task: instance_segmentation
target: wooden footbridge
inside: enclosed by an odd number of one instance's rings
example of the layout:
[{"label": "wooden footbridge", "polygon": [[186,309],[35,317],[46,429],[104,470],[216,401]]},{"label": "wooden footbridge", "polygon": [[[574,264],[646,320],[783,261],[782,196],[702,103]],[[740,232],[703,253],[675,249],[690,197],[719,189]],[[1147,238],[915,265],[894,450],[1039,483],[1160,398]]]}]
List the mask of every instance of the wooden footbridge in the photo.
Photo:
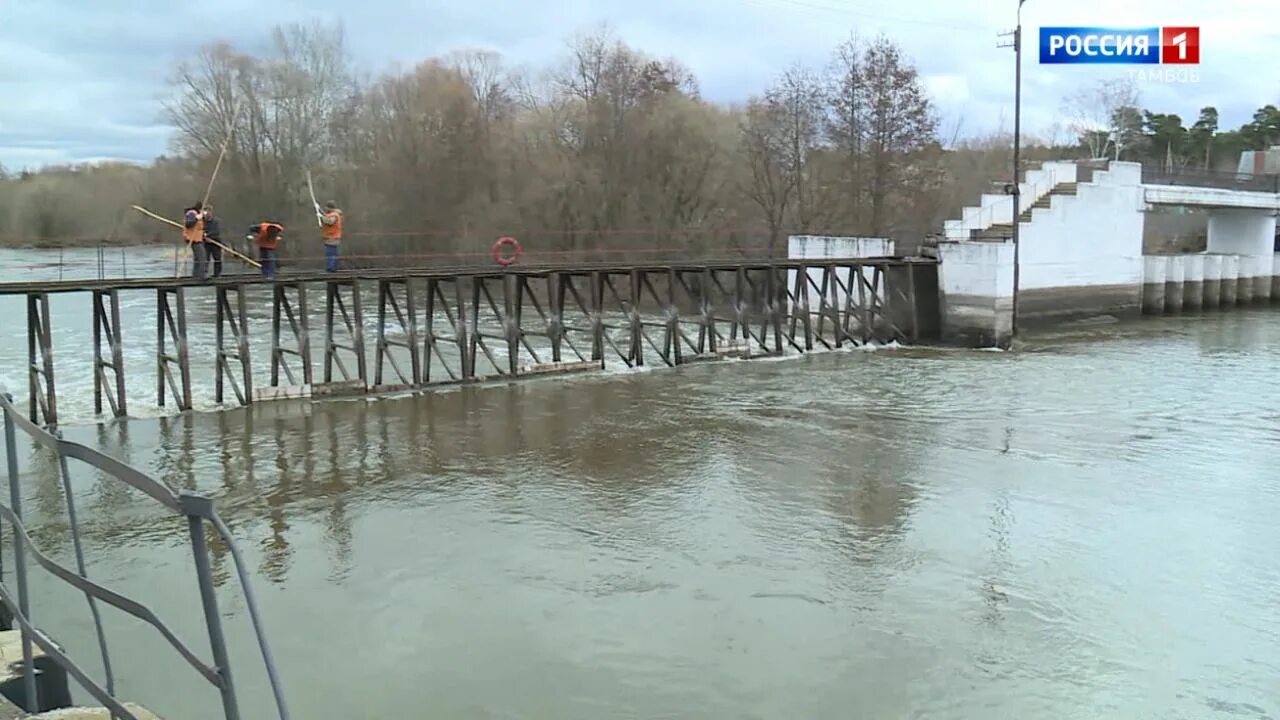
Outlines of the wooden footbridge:
[{"label": "wooden footbridge", "polygon": [[[32,421],[53,427],[59,420],[50,295],[64,293],[86,294],[92,314],[95,412],[127,416],[126,375],[143,369],[126,367],[123,343],[133,329],[122,324],[121,295],[128,293],[153,293],[156,305],[154,369],[156,404],[191,410],[193,378],[187,308],[194,294],[213,295],[216,351],[213,382],[215,402],[244,405],[265,399],[428,389],[435,386],[606,368],[609,364],[674,366],[694,361],[801,353],[875,342],[914,343],[938,336],[937,261],[930,258],[885,258],[717,262],[677,264],[513,266],[504,268],[410,269],[297,274],[270,281],[244,274],[207,281],[165,278],[0,284],[0,295],[25,295],[29,369],[29,410]],[[270,297],[269,378],[254,378],[249,339],[269,329],[251,327],[249,307],[260,308]],[[323,342],[313,344],[313,304],[323,302]],[[375,297],[377,322],[371,338],[366,337],[367,302]]]}]

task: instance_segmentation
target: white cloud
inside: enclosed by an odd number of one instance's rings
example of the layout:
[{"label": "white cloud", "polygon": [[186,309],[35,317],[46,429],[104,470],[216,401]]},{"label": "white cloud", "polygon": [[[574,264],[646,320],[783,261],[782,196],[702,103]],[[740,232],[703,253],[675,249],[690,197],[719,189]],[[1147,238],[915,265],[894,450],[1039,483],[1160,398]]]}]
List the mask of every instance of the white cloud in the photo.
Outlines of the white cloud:
[{"label": "white cloud", "polygon": [[[834,46],[854,33],[866,38],[883,32],[902,44],[916,62],[942,114],[944,127],[975,135],[1012,127],[1013,52],[996,48],[996,33],[1014,24],[1014,0],[924,0],[894,5],[875,0],[566,0],[550,4],[516,0],[475,0],[425,3],[408,0],[288,0],[269,3],[252,0],[191,4],[160,0],[133,0],[129,3],[74,0],[6,0],[0,14],[0,162],[11,168],[100,157],[145,160],[166,151],[167,134],[158,123],[168,68],[203,43],[225,39],[246,49],[265,49],[270,27],[283,21],[342,20],[357,63],[374,73],[458,48],[480,46],[500,51],[514,64],[543,66],[562,52],[567,35],[607,21],[620,38],[654,55],[678,57],[694,70],[708,99],[734,102],[760,91],[790,62],[825,65]],[[1127,68],[1038,65],[1037,32],[1041,25],[1201,25],[1202,62],[1196,84],[1145,84],[1142,98],[1151,107],[1193,118],[1203,105],[1218,106],[1225,126],[1239,126],[1261,104],[1280,102],[1280,73],[1276,72],[1275,48],[1280,46],[1280,4],[1274,0],[1129,0],[1028,0],[1024,8],[1024,126],[1030,132],[1043,131],[1059,119],[1061,98],[1083,83],[1126,74]]]}]

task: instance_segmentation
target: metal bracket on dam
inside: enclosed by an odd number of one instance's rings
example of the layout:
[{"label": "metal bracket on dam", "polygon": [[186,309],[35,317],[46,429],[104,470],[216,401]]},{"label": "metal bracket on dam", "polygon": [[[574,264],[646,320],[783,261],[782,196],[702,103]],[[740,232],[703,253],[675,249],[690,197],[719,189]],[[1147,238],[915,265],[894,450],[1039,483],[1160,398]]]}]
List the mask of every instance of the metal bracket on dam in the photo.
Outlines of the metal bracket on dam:
[{"label": "metal bracket on dam", "polygon": [[[154,371],[156,405],[191,410],[194,383],[188,334],[193,322],[216,324],[214,376],[214,401],[242,406],[263,400],[418,390],[446,385],[605,369],[611,365],[672,367],[697,361],[803,353],[876,343],[913,343],[935,339],[940,332],[937,259],[886,257],[655,265],[510,267],[505,269],[420,269],[303,274],[270,280],[237,274],[209,281],[165,278],[0,284],[0,295],[25,295],[28,346],[29,412],[31,421],[54,427],[58,421],[58,387],[54,369],[52,294],[83,293],[92,305],[94,412],[128,416],[125,375],[144,370],[126,368],[121,295],[152,293],[156,303]],[[255,377],[249,338],[267,329],[252,327],[249,308],[262,308],[271,305],[268,377]],[[310,306],[316,292],[324,293],[323,341],[313,347]],[[190,318],[187,305],[197,293],[214,296],[214,317]],[[366,302],[375,296],[377,319],[371,353],[366,352]]]}]

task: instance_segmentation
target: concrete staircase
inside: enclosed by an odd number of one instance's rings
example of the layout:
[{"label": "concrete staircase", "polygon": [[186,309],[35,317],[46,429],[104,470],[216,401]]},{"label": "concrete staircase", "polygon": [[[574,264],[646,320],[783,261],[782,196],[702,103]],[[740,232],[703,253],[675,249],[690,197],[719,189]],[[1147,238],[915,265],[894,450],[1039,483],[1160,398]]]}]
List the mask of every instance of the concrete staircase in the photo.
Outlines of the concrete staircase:
[{"label": "concrete staircase", "polygon": [[1037,199],[1035,203],[1021,214],[1019,218],[1019,222],[1031,222],[1034,210],[1039,209],[1049,209],[1052,205],[1052,198],[1056,196],[1076,196],[1078,185],[1076,182],[1064,182],[1057,185],[1052,188],[1049,193]]},{"label": "concrete staircase", "polygon": [[[1002,241],[1012,236],[1012,223],[1008,221],[1014,211],[1012,195],[998,194],[983,194],[979,206],[963,208],[961,219],[948,221],[944,224],[944,237],[949,241],[959,242],[980,241]],[[1045,162],[1039,168],[1028,171],[1024,181],[1019,184],[1019,222],[1027,222],[1031,220],[1036,209],[1047,209],[1051,207],[1053,195],[1075,195],[1078,180],[1077,164],[1068,162]]]},{"label": "concrete staircase", "polygon": [[[1051,208],[1053,198],[1059,196],[1076,196],[1078,184],[1074,182],[1064,182],[1054,186],[1049,192],[1039,197],[1026,209],[1019,215],[1019,223],[1027,223],[1032,221],[1035,210],[1047,210]],[[1001,241],[1012,238],[1012,224],[1007,222],[993,224],[984,229],[972,229],[969,241]]]}]

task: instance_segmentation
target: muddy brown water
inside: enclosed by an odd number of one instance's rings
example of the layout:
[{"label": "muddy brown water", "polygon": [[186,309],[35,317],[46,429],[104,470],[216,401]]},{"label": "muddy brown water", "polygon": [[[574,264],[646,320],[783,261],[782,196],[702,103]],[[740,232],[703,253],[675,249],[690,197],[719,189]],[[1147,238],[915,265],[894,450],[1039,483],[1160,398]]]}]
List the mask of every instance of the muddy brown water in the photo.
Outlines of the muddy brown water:
[{"label": "muddy brown water", "polygon": [[[1280,395],[1280,313],[1254,310],[1083,328],[1030,339],[1013,353],[891,349],[545,380],[395,398],[292,404],[65,427],[68,438],[100,446],[175,486],[213,493],[248,557],[296,718],[1280,718],[1280,464]],[[155,513],[143,498],[78,472],[75,488],[95,578],[148,603],[198,649],[205,650],[196,587],[181,529]],[[107,610],[107,628],[122,694],[172,718],[218,718],[214,696],[147,627]],[[26,508],[36,541],[65,562],[70,551],[55,466],[25,443],[20,447]],[[219,556],[220,594],[246,717],[270,718],[269,694],[226,557]],[[35,571],[36,620],[100,674],[84,599]],[[1,331],[0,374],[9,386],[22,377],[25,341],[11,323]]]}]

